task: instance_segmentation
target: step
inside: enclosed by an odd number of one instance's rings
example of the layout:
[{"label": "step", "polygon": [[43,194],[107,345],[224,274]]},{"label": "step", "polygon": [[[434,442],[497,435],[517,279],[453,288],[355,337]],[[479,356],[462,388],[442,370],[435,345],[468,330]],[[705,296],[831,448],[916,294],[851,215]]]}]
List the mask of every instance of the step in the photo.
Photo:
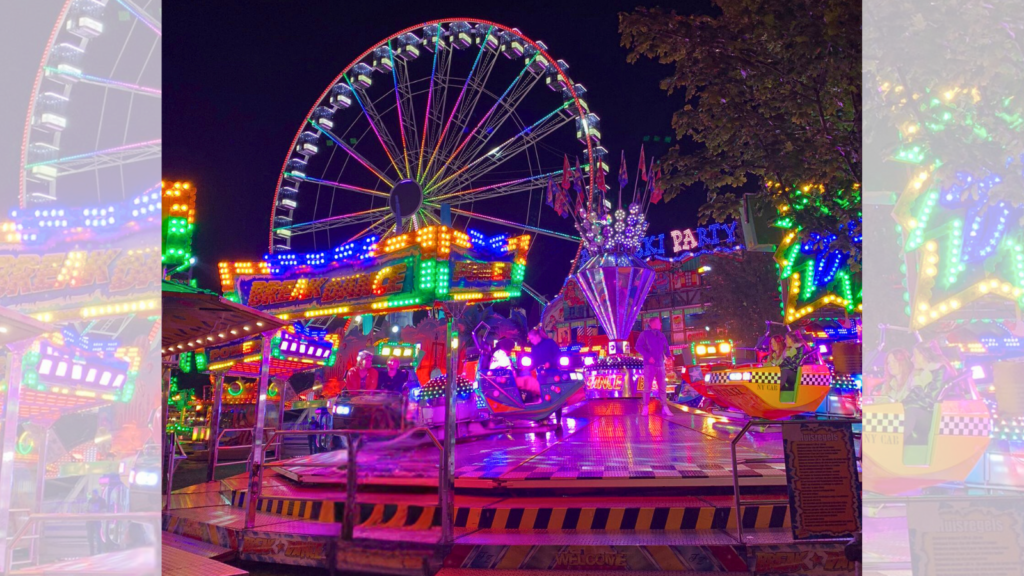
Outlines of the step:
[{"label": "step", "polygon": [[247,576],[248,571],[211,559],[203,555],[189,552],[167,544],[166,538],[162,547],[162,558],[161,575],[166,576]]},{"label": "step", "polygon": [[176,534],[166,532],[162,532],[162,543],[165,551],[168,547],[173,548],[209,559],[217,561],[233,559],[236,555],[234,550]]},{"label": "step", "polygon": [[[613,531],[652,530],[678,531],[693,530],[732,529],[736,526],[735,510],[731,497],[671,498],[607,498],[585,497],[563,498],[517,498],[497,499],[456,497],[455,528],[510,530],[590,530]],[[440,514],[435,495],[360,495],[358,525],[415,528],[440,526]],[[323,522],[341,522],[345,502],[334,499],[345,495],[335,493],[330,500],[301,497],[276,497],[260,498],[256,509],[261,512]],[[789,505],[777,503],[777,497],[769,503],[761,505],[749,502],[742,507],[743,526],[747,529],[788,528],[790,524]],[[245,491],[233,491],[231,505],[240,508],[245,507]],[[370,497],[387,501],[365,502]]]}]

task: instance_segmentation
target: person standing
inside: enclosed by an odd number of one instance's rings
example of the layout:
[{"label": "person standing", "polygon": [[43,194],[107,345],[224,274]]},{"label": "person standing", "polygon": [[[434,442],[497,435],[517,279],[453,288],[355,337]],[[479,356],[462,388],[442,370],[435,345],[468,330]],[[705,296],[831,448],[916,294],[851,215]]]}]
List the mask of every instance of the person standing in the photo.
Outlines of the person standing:
[{"label": "person standing", "polygon": [[644,382],[642,415],[648,415],[651,389],[656,381],[658,385],[663,415],[668,417],[672,415],[667,403],[665,363],[665,358],[668,348],[667,339],[662,331],[661,318],[656,316],[649,319],[648,329],[642,331],[636,342],[636,348],[643,358],[644,366]]},{"label": "person standing", "polygon": [[[308,434],[307,438],[310,456],[318,453],[317,444],[317,436],[314,434]],[[303,427],[309,431],[314,431],[319,429],[317,425],[316,419],[311,416],[303,420]]]},{"label": "person standing", "polygon": [[[101,534],[102,521],[98,520],[88,520],[86,524],[87,537],[90,553],[90,555],[96,555],[103,552],[103,544]],[[91,495],[87,503],[87,512],[90,514],[99,514],[106,512],[107,504],[105,500],[101,497],[98,489],[93,489]]]}]

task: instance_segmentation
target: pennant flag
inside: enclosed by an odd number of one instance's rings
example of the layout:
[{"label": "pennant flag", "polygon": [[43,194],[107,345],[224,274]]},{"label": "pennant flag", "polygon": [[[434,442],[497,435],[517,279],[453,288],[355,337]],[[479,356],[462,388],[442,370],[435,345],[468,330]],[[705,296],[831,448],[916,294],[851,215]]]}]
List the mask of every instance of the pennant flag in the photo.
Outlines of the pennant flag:
[{"label": "pennant flag", "polygon": [[659,165],[655,170],[653,175],[654,179],[653,187],[653,191],[651,195],[651,203],[659,203],[664,193],[662,181],[661,167]]},{"label": "pennant flag", "polygon": [[596,161],[595,176],[595,188],[603,193],[607,190],[606,186],[603,167],[602,167],[600,158]]},{"label": "pennant flag", "polygon": [[644,149],[642,144],[639,160],[639,166],[641,171],[640,175],[640,179],[645,182],[649,181],[648,180],[648,176],[646,168]]},{"label": "pennant flag", "polygon": [[549,174],[546,190],[546,204],[553,208],[554,206],[554,197],[556,185],[552,177]]},{"label": "pennant flag", "polygon": [[564,162],[563,167],[561,187],[567,191],[571,185],[570,180],[570,174],[571,170],[569,161],[567,155],[564,155]]},{"label": "pennant flag", "polygon": [[580,164],[578,156],[576,159],[576,166],[573,172],[573,186],[577,193],[579,194],[583,192],[583,173]]},{"label": "pennant flag", "polygon": [[620,163],[620,167],[618,177],[618,181],[620,188],[624,188],[628,182],[626,163],[624,152],[623,150],[622,153]]},{"label": "pennant flag", "polygon": [[569,203],[567,189],[561,188],[556,191],[554,209],[561,217],[566,218],[569,214]]}]

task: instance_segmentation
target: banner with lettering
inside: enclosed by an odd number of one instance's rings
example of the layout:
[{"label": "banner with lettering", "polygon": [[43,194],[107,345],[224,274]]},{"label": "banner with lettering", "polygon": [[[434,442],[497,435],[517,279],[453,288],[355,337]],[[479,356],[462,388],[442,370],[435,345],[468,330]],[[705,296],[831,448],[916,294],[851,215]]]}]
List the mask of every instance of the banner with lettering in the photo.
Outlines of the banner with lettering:
[{"label": "banner with lettering", "polygon": [[852,428],[850,422],[792,422],[783,424],[783,445],[791,511],[793,539],[818,539],[851,538],[861,530],[861,486],[857,471]]}]

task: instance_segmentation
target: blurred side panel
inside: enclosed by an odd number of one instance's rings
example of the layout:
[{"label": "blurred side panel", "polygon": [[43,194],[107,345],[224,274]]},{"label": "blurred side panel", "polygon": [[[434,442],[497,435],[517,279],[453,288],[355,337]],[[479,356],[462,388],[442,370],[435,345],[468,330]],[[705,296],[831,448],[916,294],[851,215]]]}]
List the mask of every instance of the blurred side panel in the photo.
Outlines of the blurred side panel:
[{"label": "blurred side panel", "polygon": [[163,433],[159,360],[161,260],[161,4],[159,0],[42,0],[10,3],[0,25],[3,83],[0,116],[0,458],[0,573],[160,573],[160,487]]},{"label": "blurred side panel", "polygon": [[1024,323],[1020,322],[1024,291],[1024,109],[1022,90],[1024,19],[1019,3],[1003,1],[977,3],[907,0],[868,0],[864,7],[865,261],[863,474],[865,487],[864,566],[865,574],[1018,574],[1024,564],[1024,413]]}]

